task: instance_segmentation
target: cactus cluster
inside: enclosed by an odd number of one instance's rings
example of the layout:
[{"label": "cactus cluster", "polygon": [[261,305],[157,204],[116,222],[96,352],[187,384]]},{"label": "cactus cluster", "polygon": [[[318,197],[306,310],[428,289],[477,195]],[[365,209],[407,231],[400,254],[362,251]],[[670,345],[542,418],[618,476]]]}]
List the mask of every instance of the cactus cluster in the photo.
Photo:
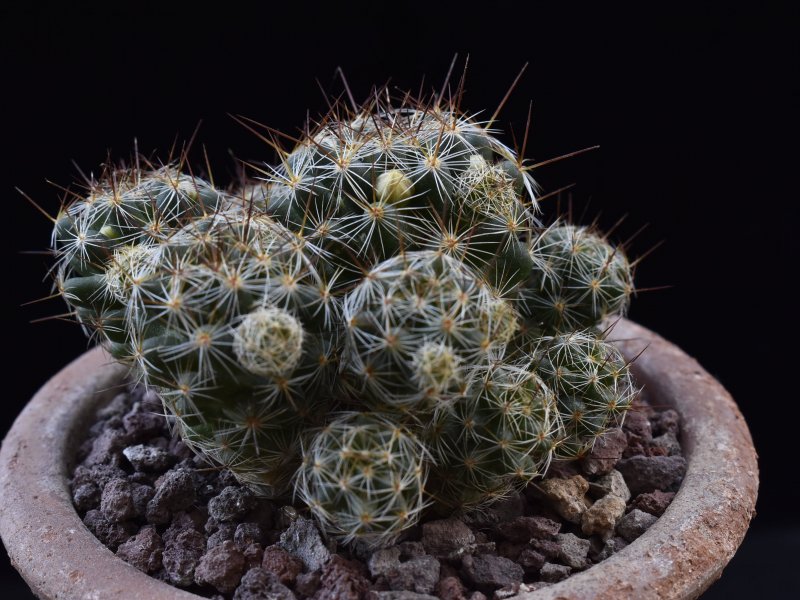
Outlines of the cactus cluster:
[{"label": "cactus cluster", "polygon": [[144,383],[157,391],[179,435],[197,452],[230,469],[241,482],[269,498],[295,493],[333,536],[379,545],[392,541],[428,510],[447,512],[474,510],[543,475],[551,460],[581,457],[608,428],[620,423],[636,391],[625,360],[605,338],[603,320],[624,313],[633,289],[631,268],[623,253],[594,230],[559,223],[545,228],[539,220],[535,184],[514,151],[502,144],[485,125],[449,105],[424,106],[405,100],[399,107],[373,103],[354,111],[334,111],[245,187],[225,191],[172,165],[111,171],[59,212],[53,236],[57,287],[81,324]]}]

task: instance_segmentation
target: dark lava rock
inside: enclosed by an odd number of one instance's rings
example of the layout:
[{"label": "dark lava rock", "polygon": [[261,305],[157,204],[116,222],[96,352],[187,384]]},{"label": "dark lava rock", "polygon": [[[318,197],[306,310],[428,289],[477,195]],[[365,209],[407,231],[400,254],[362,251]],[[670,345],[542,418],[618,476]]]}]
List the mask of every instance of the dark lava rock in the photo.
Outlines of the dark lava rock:
[{"label": "dark lava rock", "polygon": [[657,489],[665,490],[671,486],[680,482],[685,474],[686,468],[686,460],[681,456],[635,456],[621,460],[617,465],[617,469],[623,474],[628,487],[633,495],[652,491]]},{"label": "dark lava rock", "polygon": [[461,572],[465,580],[479,590],[485,593],[494,591],[499,588],[521,582],[524,576],[523,568],[516,563],[506,558],[492,555],[480,555],[476,556],[465,556],[462,560],[462,567]]},{"label": "dark lava rock", "polygon": [[522,542],[526,542],[531,538],[543,538],[552,539],[560,530],[561,524],[541,516],[522,516],[507,522],[501,523],[497,526],[496,531],[505,538],[511,541]]},{"label": "dark lava rock", "polygon": [[563,565],[551,563],[545,563],[541,568],[539,574],[541,580],[550,583],[554,583],[565,579],[570,575],[571,571],[570,567]]},{"label": "dark lava rock", "polygon": [[617,525],[617,533],[628,542],[632,542],[644,533],[650,526],[657,521],[657,517],[648,513],[642,511],[638,509],[634,509],[623,517]]},{"label": "dark lava rock", "polygon": [[474,549],[476,541],[474,533],[464,522],[458,519],[444,519],[422,523],[422,543],[427,553],[439,559],[448,560],[456,560],[464,555],[471,553]]},{"label": "dark lava rock", "polygon": [[320,585],[321,570],[309,573],[300,573],[297,577],[294,586],[295,591],[303,597],[311,598],[315,595]]},{"label": "dark lava rock", "polygon": [[142,410],[141,406],[135,406],[131,411],[123,417],[122,423],[128,438],[131,442],[139,442],[161,435],[167,422],[163,415]]},{"label": "dark lava rock", "polygon": [[529,543],[531,548],[537,551],[550,560],[556,559],[560,553],[560,547],[554,540],[531,539]]},{"label": "dark lava rock", "polygon": [[424,546],[420,541],[406,541],[399,544],[398,547],[400,548],[402,560],[407,560],[418,556],[422,556],[426,554]]},{"label": "dark lava rock", "polygon": [[234,600],[296,600],[295,594],[287,587],[280,582],[275,576],[260,568],[252,568],[246,572],[242,579],[233,596]]},{"label": "dark lava rock", "polygon": [[254,543],[247,546],[241,550],[244,556],[246,565],[246,570],[257,567],[261,568],[263,560],[264,550],[261,544],[257,543]]},{"label": "dark lava rock", "polygon": [[436,596],[408,591],[382,591],[372,590],[367,596],[367,600],[439,600]]},{"label": "dark lava rock", "polygon": [[284,549],[301,560],[308,571],[315,571],[322,568],[331,558],[331,553],[324,543],[317,528],[312,521],[303,517],[298,517],[281,536],[277,545]]},{"label": "dark lava rock", "polygon": [[581,460],[581,467],[584,473],[589,476],[603,475],[611,471],[616,463],[622,456],[628,442],[627,437],[623,431],[618,428],[615,428],[610,430],[603,435],[596,439],[594,446],[590,454]]},{"label": "dark lava rock", "polygon": [[126,476],[126,472],[117,466],[111,465],[95,465],[91,466],[79,465],[75,470],[71,484],[74,490],[81,485],[88,483],[94,483],[101,491],[110,480],[115,479],[124,479]]},{"label": "dark lava rock", "polygon": [[175,457],[171,455],[165,450],[150,445],[138,444],[140,445],[129,446],[123,449],[123,454],[131,464],[137,471],[156,472],[162,472],[168,469],[175,461]]},{"label": "dark lava rock", "polygon": [[167,578],[172,584],[183,586],[191,585],[194,580],[195,568],[206,550],[206,539],[204,535],[193,529],[185,529],[165,544],[162,561]]},{"label": "dark lava rock", "polygon": [[202,557],[196,567],[194,577],[196,583],[200,585],[210,585],[223,593],[230,593],[234,591],[239,583],[245,566],[245,558],[233,541],[225,541],[207,551]]},{"label": "dark lava rock", "polygon": [[145,526],[138,533],[119,546],[116,555],[144,573],[152,573],[162,568],[162,555],[164,546],[161,538],[153,526]]},{"label": "dark lava rock", "polygon": [[[527,547],[527,543],[517,542],[503,541],[496,545],[495,553],[501,556],[516,562],[523,549]],[[476,552],[480,554],[487,554],[487,552]],[[492,554],[492,552],[488,552],[488,554]],[[483,547],[483,544],[478,545]]]},{"label": "dark lava rock", "polygon": [[371,575],[373,578],[385,576],[395,568],[400,565],[401,550],[399,546],[393,546],[385,548],[376,549],[367,560],[367,566]]},{"label": "dark lava rock", "polygon": [[458,576],[449,576],[441,578],[436,587],[436,592],[441,600],[464,600],[465,598],[466,589]]},{"label": "dark lava rock", "polygon": [[292,585],[303,570],[303,562],[298,558],[290,554],[284,549],[276,545],[272,545],[264,549],[261,567],[266,571],[276,576],[281,583],[288,586]]},{"label": "dark lava rock", "polygon": [[168,472],[159,480],[154,496],[147,506],[146,512],[147,520],[152,523],[159,524],[168,522],[170,513],[190,508],[195,500],[195,490],[192,476],[188,471],[176,469]]},{"label": "dark lava rock", "polygon": [[254,543],[262,544],[265,541],[266,537],[265,533],[258,523],[246,522],[237,525],[233,539],[239,548],[243,549]]},{"label": "dark lava rock", "polygon": [[432,593],[439,579],[440,571],[440,562],[435,558],[428,555],[422,555],[397,564],[385,575],[391,590],[405,590],[423,594],[428,594]]},{"label": "dark lava rock", "polygon": [[218,521],[222,522],[227,521],[232,521],[240,519],[256,506],[256,498],[251,491],[246,488],[239,486],[227,486],[218,495],[210,500],[208,505],[209,515]]},{"label": "dark lava rock", "polygon": [[562,533],[557,535],[555,540],[559,547],[559,558],[561,562],[575,570],[581,570],[587,566],[587,557],[591,542],[587,539],[581,538],[571,533]]},{"label": "dark lava rock", "polygon": [[76,487],[73,492],[73,501],[78,511],[84,512],[98,507],[101,499],[101,493],[99,488],[94,482],[89,482]]},{"label": "dark lava rock", "polygon": [[321,571],[320,586],[314,596],[314,600],[360,600],[368,591],[370,586],[369,582],[360,571],[358,563],[347,560],[338,555],[333,555]]},{"label": "dark lava rock", "polygon": [[131,483],[124,479],[112,479],[105,487],[102,493],[100,508],[106,518],[113,522],[119,522],[131,519],[136,515],[136,511],[133,499]]},{"label": "dark lava rock", "polygon": [[207,549],[210,549],[219,545],[226,541],[233,541],[236,529],[236,525],[231,523],[220,523],[217,529],[212,534],[208,536],[207,545]]},{"label": "dark lava rock", "polygon": [[635,405],[632,410],[630,410],[626,413],[623,425],[623,430],[636,436],[646,441],[652,440],[652,430],[650,422],[647,415],[644,410],[638,410]]},{"label": "dark lava rock", "polygon": [[136,531],[136,526],[130,522],[111,522],[100,510],[94,509],[87,512],[83,520],[88,529],[105,545],[114,551]]},{"label": "dark lava rock", "polygon": [[182,531],[191,529],[202,533],[202,520],[203,516],[201,511],[195,511],[189,512],[179,511],[174,515],[170,524],[161,536],[165,544],[170,542]]},{"label": "dark lava rock", "polygon": [[524,548],[520,553],[516,561],[521,566],[524,568],[525,572],[529,574],[538,572],[547,560],[544,555],[531,548]]},{"label": "dark lava rock", "polygon": [[125,433],[117,429],[104,429],[97,438],[93,441],[91,450],[88,456],[83,461],[85,465],[90,466],[100,464],[109,464],[113,466],[119,466],[122,460],[121,450],[130,444],[130,437]]},{"label": "dark lava rock", "polygon": [[[649,452],[651,456],[657,454],[665,456],[673,456],[680,455],[682,450],[680,443],[674,434],[669,432],[654,438],[649,445]],[[659,449],[658,453],[653,451]]]},{"label": "dark lava rock", "polygon": [[662,515],[675,496],[675,492],[664,492],[656,489],[655,491],[638,495],[632,503],[633,507],[658,517]]},{"label": "dark lava rock", "polygon": [[680,418],[679,414],[674,409],[669,409],[655,413],[651,421],[653,436],[660,436],[669,433],[677,436],[679,432]]},{"label": "dark lava rock", "polygon": [[629,544],[621,537],[613,537],[605,542],[605,544],[600,548],[598,552],[594,552],[590,553],[591,558],[596,562],[599,562],[608,558]]},{"label": "dark lava rock", "polygon": [[145,517],[147,506],[154,496],[155,490],[152,486],[144,484],[132,483],[131,488],[131,494],[133,501],[136,518],[140,518]]}]

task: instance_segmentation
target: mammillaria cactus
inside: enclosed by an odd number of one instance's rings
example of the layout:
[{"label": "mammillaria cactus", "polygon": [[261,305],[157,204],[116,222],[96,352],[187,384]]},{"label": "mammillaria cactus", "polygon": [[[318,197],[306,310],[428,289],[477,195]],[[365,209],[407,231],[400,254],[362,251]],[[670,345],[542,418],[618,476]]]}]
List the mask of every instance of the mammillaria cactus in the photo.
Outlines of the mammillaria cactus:
[{"label": "mammillaria cactus", "polygon": [[626,365],[601,330],[603,319],[624,312],[633,289],[630,266],[622,252],[588,229],[561,224],[546,228],[539,223],[535,184],[520,159],[482,124],[451,106],[414,104],[406,99],[397,106],[373,102],[351,112],[338,107],[254,180],[237,192],[225,192],[172,166],[110,172],[61,212],[53,237],[58,288],[80,322],[143,382],[158,392],[177,431],[192,449],[231,470],[242,483],[269,497],[293,494],[306,503],[330,535],[384,545],[420,520],[427,507],[440,513],[475,509],[544,474],[552,459],[579,458],[606,429],[620,423],[636,392]]},{"label": "mammillaria cactus", "polygon": [[261,194],[265,211],[329,252],[332,264],[346,274],[342,281],[355,281],[375,264],[405,250],[430,249],[454,256],[498,283],[507,285],[526,276],[532,265],[523,245],[537,224],[534,215],[537,210],[531,177],[517,167],[515,154],[479,124],[452,109],[433,107],[428,110],[413,106],[397,108],[368,106],[343,118],[333,113],[273,167],[266,167],[267,176]]},{"label": "mammillaria cactus", "polygon": [[529,279],[519,288],[521,312],[532,321],[532,325],[547,333],[566,332],[592,327],[611,315],[622,314],[626,311],[633,288],[631,269],[623,252],[612,246],[599,235],[586,228],[569,225],[555,225],[540,232],[528,247],[534,266],[531,270]]},{"label": "mammillaria cactus", "polygon": [[304,452],[304,460],[297,477],[297,493],[326,527],[342,537],[344,541],[361,540],[370,543],[379,543],[416,522],[426,504],[424,489],[427,473],[425,448],[412,433],[379,415],[367,413],[343,413],[316,434]]}]

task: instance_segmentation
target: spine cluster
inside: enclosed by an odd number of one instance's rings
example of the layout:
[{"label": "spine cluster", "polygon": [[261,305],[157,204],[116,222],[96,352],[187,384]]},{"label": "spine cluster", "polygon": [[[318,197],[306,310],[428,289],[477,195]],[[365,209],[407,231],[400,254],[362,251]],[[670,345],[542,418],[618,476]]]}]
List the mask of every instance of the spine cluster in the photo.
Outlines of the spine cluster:
[{"label": "spine cluster", "polygon": [[158,391],[179,434],[195,451],[231,469],[240,481],[270,498],[295,492],[332,535],[382,545],[416,523],[424,510],[461,511],[475,509],[544,474],[551,460],[581,457],[604,432],[621,421],[636,392],[626,362],[604,337],[602,321],[625,312],[633,289],[631,268],[623,252],[595,231],[566,224],[540,225],[534,183],[515,154],[479,122],[450,106],[425,107],[407,102],[398,107],[371,104],[351,113],[329,115],[258,179],[237,190],[221,190],[172,166],[111,172],[62,209],[53,232],[57,287],[84,328],[145,383]]}]

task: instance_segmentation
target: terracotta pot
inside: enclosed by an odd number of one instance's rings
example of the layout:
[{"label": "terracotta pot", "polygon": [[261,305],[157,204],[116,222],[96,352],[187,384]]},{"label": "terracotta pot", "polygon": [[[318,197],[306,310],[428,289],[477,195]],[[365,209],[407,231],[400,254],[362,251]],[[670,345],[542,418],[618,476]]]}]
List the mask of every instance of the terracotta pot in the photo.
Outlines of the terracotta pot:
[{"label": "terracotta pot", "polygon": [[[638,382],[646,387],[654,404],[673,406],[683,417],[681,440],[689,466],[682,487],[663,516],[640,538],[604,562],[545,589],[519,597],[528,600],[561,599],[593,599],[696,598],[716,580],[740,544],[753,516],[758,484],[756,454],[745,421],[729,394],[693,359],[656,334],[629,321],[621,321],[612,334],[628,358],[647,348],[633,365]],[[123,370],[97,348],[80,357],[51,379],[20,414],[0,449],[0,533],[13,563],[39,598],[186,600],[199,598],[147,576],[116,557],[86,529],[72,505],[68,484],[68,467],[97,407],[109,399],[125,374]]]}]

